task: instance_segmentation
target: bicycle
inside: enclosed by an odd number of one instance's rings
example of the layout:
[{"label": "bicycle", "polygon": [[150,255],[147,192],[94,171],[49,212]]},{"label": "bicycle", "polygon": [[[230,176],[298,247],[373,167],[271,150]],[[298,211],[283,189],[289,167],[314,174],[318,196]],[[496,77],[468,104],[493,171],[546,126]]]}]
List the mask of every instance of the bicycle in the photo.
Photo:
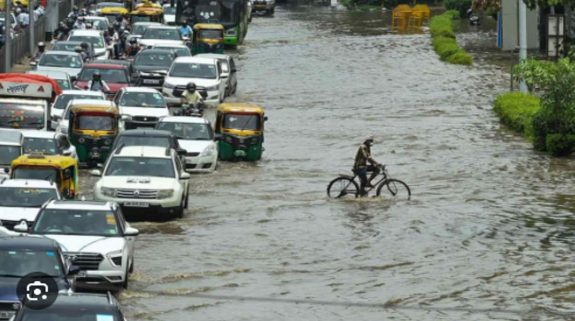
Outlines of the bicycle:
[{"label": "bicycle", "polygon": [[[376,182],[372,184],[372,187],[366,187],[365,194],[360,196],[367,196],[371,190],[376,189],[376,197],[390,195],[395,198],[400,199],[405,199],[409,200],[411,196],[411,191],[409,186],[405,182],[390,177],[385,165],[380,165],[380,178],[375,177]],[[337,199],[344,198],[347,196],[357,198],[360,194],[360,182],[355,178],[359,179],[358,175],[354,173],[354,176],[342,175],[334,179],[328,184],[327,193],[329,198]]]}]

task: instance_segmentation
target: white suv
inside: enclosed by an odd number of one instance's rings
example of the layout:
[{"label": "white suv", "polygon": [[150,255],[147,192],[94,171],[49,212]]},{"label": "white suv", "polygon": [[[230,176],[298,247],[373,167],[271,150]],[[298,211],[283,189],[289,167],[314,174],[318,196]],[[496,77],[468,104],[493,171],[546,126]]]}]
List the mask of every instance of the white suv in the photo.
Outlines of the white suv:
[{"label": "white suv", "polygon": [[159,218],[163,218],[168,215],[182,218],[184,210],[187,206],[190,174],[186,173],[175,150],[169,148],[145,146],[127,146],[118,148],[109,158],[102,173],[98,170],[94,170],[90,173],[94,176],[101,176],[95,187],[94,191],[96,200],[118,202],[125,209],[135,210],[139,214],[146,212],[150,214],[159,214]]},{"label": "white suv", "polygon": [[143,87],[125,87],[118,91],[113,101],[118,105],[119,111],[122,116],[120,127],[124,129],[135,129],[145,127],[154,128],[160,118],[168,116],[170,113],[166,102],[163,97],[156,89]]},{"label": "white suv", "polygon": [[109,202],[79,201],[68,200],[66,201],[52,201],[44,206],[39,212],[36,222],[29,228],[27,224],[23,223],[16,225],[15,230],[19,232],[27,232],[52,239],[59,243],[65,255],[80,272],[75,278],[75,287],[79,289],[102,290],[117,290],[128,287],[128,277],[134,267],[134,243],[139,231],[128,224],[125,220],[118,204]]},{"label": "white suv", "polygon": [[22,221],[30,223],[34,222],[38,213],[43,205],[50,200],[60,200],[61,198],[57,184],[45,180],[23,179],[8,179],[0,182],[0,224],[9,229],[13,229],[15,225]]}]

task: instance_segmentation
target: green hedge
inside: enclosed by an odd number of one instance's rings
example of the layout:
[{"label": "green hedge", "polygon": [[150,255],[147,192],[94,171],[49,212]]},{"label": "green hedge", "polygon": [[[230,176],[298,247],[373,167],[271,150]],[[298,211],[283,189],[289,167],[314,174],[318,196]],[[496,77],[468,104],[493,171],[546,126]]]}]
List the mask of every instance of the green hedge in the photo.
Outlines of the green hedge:
[{"label": "green hedge", "polygon": [[511,92],[499,95],[495,100],[494,105],[494,110],[500,118],[502,122],[514,130],[524,135],[530,139],[533,139],[533,121],[534,117],[540,109],[540,102],[539,98],[531,95],[517,92]]},{"label": "green hedge", "polygon": [[457,18],[458,12],[454,10],[450,10],[438,16],[432,17],[430,24],[430,30],[432,38],[432,46],[439,56],[441,60],[454,64],[468,65],[472,65],[472,57],[463,49],[459,47],[457,43],[453,25],[453,20]]}]

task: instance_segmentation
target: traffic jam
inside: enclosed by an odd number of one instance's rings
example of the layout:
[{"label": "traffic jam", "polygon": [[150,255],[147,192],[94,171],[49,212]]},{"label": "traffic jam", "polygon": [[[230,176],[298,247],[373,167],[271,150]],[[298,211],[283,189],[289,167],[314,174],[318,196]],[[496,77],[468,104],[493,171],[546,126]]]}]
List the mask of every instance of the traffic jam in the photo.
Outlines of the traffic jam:
[{"label": "traffic jam", "polygon": [[[125,320],[116,296],[129,287],[130,276],[137,268],[134,258],[135,244],[140,231],[129,224],[133,221],[156,221],[177,220],[187,215],[191,186],[196,175],[214,175],[221,162],[256,162],[262,158],[264,124],[267,119],[262,106],[234,99],[238,86],[235,49],[244,41],[253,10],[273,15],[275,3],[268,1],[255,5],[246,0],[202,1],[134,1],[98,1],[86,8],[74,8],[68,17],[61,21],[51,42],[40,43],[27,72],[0,74],[0,272],[0,321],[15,320],[39,321],[66,320],[115,321]],[[93,191],[81,191],[80,177],[94,179]],[[203,112],[209,112],[215,121],[210,121]]]}]

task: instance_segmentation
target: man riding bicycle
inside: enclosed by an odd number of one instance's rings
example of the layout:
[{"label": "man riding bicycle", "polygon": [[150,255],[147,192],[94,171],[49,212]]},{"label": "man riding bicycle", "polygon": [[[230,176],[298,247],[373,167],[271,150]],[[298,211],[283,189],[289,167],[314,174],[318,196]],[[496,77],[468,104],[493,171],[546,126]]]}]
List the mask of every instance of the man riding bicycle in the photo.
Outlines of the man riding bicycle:
[{"label": "man riding bicycle", "polygon": [[[369,136],[360,146],[356,154],[355,159],[353,170],[354,173],[357,174],[360,179],[360,195],[366,195],[366,187],[372,188],[371,182],[380,172],[380,164],[374,160],[371,154],[371,147],[374,142],[374,136]],[[367,179],[367,172],[371,172],[371,176]]]}]

